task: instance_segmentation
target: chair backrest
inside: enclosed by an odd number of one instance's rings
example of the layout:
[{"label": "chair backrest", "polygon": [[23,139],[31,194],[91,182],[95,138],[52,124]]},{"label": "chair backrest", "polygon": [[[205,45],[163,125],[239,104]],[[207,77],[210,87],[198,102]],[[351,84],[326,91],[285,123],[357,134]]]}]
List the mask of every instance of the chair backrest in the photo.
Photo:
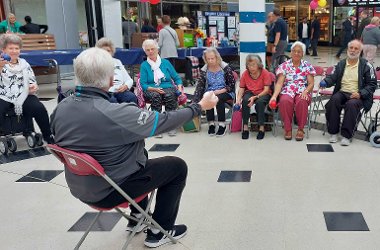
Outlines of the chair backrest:
[{"label": "chair backrest", "polygon": [[57,145],[53,144],[48,144],[47,147],[53,155],[61,161],[70,172],[76,175],[85,176],[92,175],[101,176],[105,177],[105,172],[103,167],[92,157],[84,153],[79,153],[66,149],[62,148]]},{"label": "chair backrest", "polygon": [[313,66],[316,72],[316,76],[323,76],[325,73],[325,71],[323,67],[319,66]]},{"label": "chair backrest", "polygon": [[329,75],[333,73],[335,68],[334,66],[330,66],[326,69],[325,73],[326,71],[326,75]]},{"label": "chair backrest", "polygon": [[375,72],[377,80],[378,85],[378,89],[380,85],[380,70],[376,70]]}]

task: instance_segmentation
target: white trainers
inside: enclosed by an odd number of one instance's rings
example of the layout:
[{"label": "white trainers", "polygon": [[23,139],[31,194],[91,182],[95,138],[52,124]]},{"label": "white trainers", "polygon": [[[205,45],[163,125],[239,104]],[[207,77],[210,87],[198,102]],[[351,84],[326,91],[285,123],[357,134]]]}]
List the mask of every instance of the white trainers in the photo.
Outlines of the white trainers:
[{"label": "white trainers", "polygon": [[338,142],[338,135],[336,134],[331,134],[329,140],[330,143],[334,143]]},{"label": "white trainers", "polygon": [[177,132],[176,130],[172,130],[168,132],[168,135],[172,137],[175,136],[176,136]]},{"label": "white trainers", "polygon": [[349,146],[351,142],[350,139],[348,139],[344,137],[343,137],[340,144],[342,145],[340,146]]}]

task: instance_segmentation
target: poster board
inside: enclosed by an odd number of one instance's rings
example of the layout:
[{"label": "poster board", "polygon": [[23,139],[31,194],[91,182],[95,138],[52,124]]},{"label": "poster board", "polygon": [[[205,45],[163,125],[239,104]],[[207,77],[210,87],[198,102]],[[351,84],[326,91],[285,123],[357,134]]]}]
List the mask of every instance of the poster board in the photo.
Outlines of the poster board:
[{"label": "poster board", "polygon": [[198,24],[202,22],[202,29],[206,31],[208,37],[212,36],[220,40],[224,37],[228,38],[229,41],[233,40],[233,35],[236,31],[237,23],[236,13],[234,12],[206,11],[202,12],[202,17],[199,16],[199,10],[198,13]]}]

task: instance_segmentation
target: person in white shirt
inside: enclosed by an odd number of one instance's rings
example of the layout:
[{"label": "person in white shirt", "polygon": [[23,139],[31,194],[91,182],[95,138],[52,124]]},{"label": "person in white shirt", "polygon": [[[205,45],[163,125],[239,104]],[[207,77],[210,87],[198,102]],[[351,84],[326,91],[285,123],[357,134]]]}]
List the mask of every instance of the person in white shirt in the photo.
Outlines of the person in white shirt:
[{"label": "person in white shirt", "polygon": [[[114,73],[113,86],[109,87],[109,91],[112,96],[110,101],[114,103],[128,103],[132,102],[137,104],[137,99],[136,95],[132,92],[130,90],[133,84],[133,81],[120,60],[113,58],[114,62]],[[102,38],[96,43],[96,47],[100,48],[105,50],[111,54],[113,57],[115,53],[115,48],[113,43],[110,39],[106,38]]]},{"label": "person in white shirt", "polygon": [[308,50],[310,43],[310,37],[311,33],[310,24],[307,19],[307,17],[304,17],[301,23],[299,23],[298,28],[298,33],[299,41],[300,41],[306,45],[306,55],[309,55],[309,51]]}]

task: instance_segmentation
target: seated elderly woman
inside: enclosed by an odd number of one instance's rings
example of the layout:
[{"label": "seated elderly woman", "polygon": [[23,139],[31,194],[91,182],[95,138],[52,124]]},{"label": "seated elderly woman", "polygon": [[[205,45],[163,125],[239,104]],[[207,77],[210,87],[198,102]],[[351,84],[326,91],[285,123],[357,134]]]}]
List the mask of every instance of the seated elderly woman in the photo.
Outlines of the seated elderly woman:
[{"label": "seated elderly woman", "polygon": [[308,113],[308,106],[311,102],[311,96],[314,85],[314,77],[316,73],[312,65],[306,61],[302,59],[307,47],[303,43],[296,41],[291,48],[291,58],[280,65],[276,71],[277,79],[274,92],[270,101],[270,102],[275,101],[280,94],[279,103],[280,114],[284,124],[284,137],[287,141],[292,139],[292,123],[294,112],[296,116],[298,126],[298,130],[295,138],[298,141],[302,141],[304,137],[304,127],[307,121]]},{"label": "seated elderly woman", "polygon": [[264,124],[265,120],[265,108],[269,101],[270,97],[270,86],[272,82],[270,73],[264,68],[261,58],[257,55],[249,54],[246,58],[246,69],[243,74],[240,80],[240,86],[236,102],[237,104],[242,105],[243,117],[243,126],[242,139],[248,139],[249,137],[248,121],[250,116],[250,108],[254,103],[257,114],[259,129],[257,139],[260,140],[264,138],[265,134]]},{"label": "seated elderly woman", "polygon": [[[110,101],[114,103],[122,103],[127,102],[125,103],[133,102],[137,104],[137,99],[136,95],[132,92],[130,90],[133,84],[133,80],[131,78],[120,60],[113,58],[114,62],[114,73],[113,86],[110,87],[109,91],[112,96]],[[105,50],[111,54],[113,57],[115,53],[115,47],[113,43],[110,39],[102,37],[96,44],[96,47],[100,48]]]},{"label": "seated elderly woman", "polygon": [[[171,63],[166,59],[161,58],[158,53],[158,43],[154,40],[148,39],[143,42],[142,47],[148,58],[141,64],[140,71],[140,82],[143,92],[144,98],[151,103],[152,110],[157,111],[161,113],[162,109],[162,105],[165,105],[165,111],[171,111],[176,110],[178,106],[177,91],[178,89],[182,94],[184,90],[181,77],[177,73]],[[174,136],[177,132],[174,130],[169,132],[169,136]],[[156,137],[163,137],[160,135]]]},{"label": "seated elderly woman", "polygon": [[215,134],[215,118],[214,109],[207,110],[206,113],[209,126],[208,133],[211,137],[216,134],[216,136],[224,136],[226,132],[225,117],[225,103],[234,99],[235,93],[235,80],[232,69],[227,63],[223,62],[221,57],[216,48],[210,47],[203,52],[203,59],[205,63],[201,70],[201,75],[196,87],[194,95],[194,101],[197,102],[201,99],[204,93],[208,91],[213,91],[214,93],[219,99],[216,107],[218,120],[218,130]]},{"label": "seated elderly woman", "polygon": [[[45,107],[39,100],[36,95],[38,87],[34,73],[29,64],[23,59],[19,57],[22,46],[22,41],[20,37],[14,34],[5,34],[0,37],[0,42],[2,49],[2,56],[0,59],[0,70],[1,74],[0,87],[0,124],[4,124],[5,114],[10,107],[14,107],[15,113],[19,116],[23,115],[28,120],[35,119],[41,131],[44,140],[48,143],[53,143],[54,141],[51,135],[48,113]],[[6,61],[3,57],[5,53],[10,56],[10,61]]]}]

